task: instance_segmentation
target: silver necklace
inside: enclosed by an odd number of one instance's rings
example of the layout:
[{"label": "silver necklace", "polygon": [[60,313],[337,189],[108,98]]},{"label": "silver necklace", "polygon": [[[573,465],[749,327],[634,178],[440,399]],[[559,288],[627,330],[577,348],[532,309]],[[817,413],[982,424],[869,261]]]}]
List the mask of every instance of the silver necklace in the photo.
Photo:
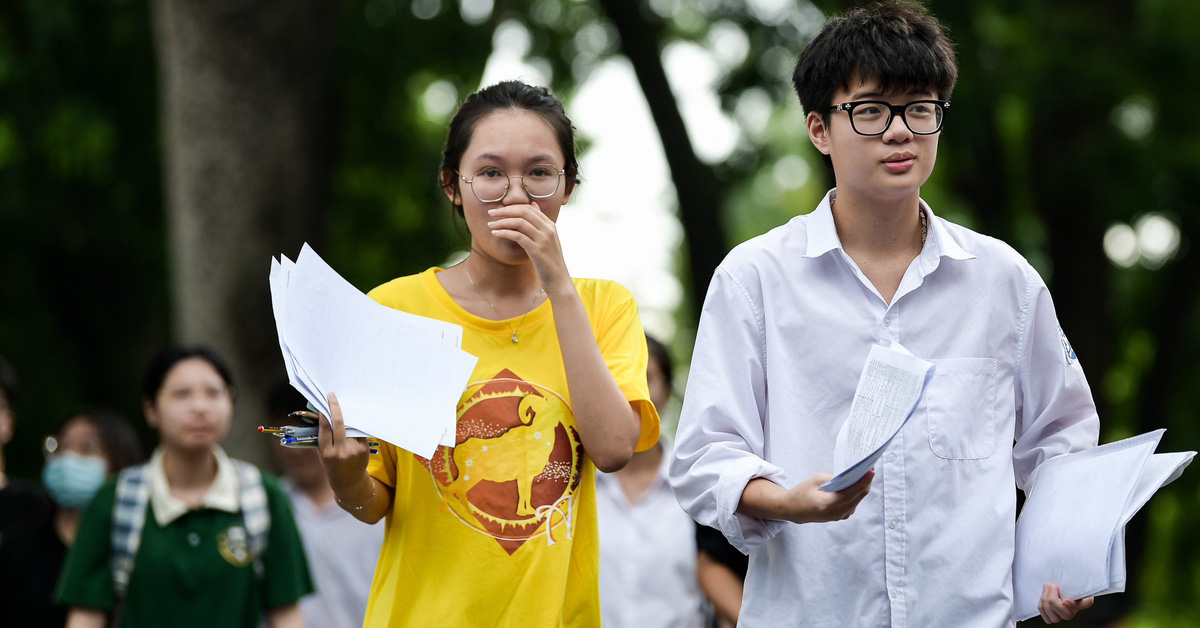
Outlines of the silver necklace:
[{"label": "silver necklace", "polygon": [[533,299],[530,303],[529,309],[522,316],[515,327],[510,324],[508,319],[504,317],[500,314],[495,306],[482,292],[472,278],[467,268],[464,263],[464,271],[470,283],[474,289],[479,295],[491,308],[498,318],[504,322],[511,332],[511,340],[514,344],[519,342],[518,335],[516,329],[520,327],[528,314],[533,309],[534,305],[539,297],[544,291],[541,287],[534,294]]}]

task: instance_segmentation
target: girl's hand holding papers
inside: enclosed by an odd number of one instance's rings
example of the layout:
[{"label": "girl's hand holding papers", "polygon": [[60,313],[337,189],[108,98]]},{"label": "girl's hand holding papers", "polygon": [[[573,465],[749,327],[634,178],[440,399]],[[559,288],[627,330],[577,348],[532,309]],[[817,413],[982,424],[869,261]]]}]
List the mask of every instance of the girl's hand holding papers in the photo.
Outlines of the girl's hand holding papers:
[{"label": "girl's hand holding papers", "polygon": [[341,408],[335,394],[331,392],[327,398],[332,417],[321,416],[322,420],[318,421],[318,437],[319,453],[339,505],[345,510],[360,520],[369,523],[374,523],[383,517],[390,505],[390,494],[381,488],[366,472],[371,448],[366,438],[347,438]]}]

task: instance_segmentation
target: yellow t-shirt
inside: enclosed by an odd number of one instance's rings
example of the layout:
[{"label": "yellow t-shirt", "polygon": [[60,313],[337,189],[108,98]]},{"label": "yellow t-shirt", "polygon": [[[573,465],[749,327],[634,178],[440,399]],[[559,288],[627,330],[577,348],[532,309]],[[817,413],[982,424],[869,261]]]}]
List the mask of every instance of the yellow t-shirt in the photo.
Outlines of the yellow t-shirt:
[{"label": "yellow t-shirt", "polygon": [[[434,269],[394,280],[371,291],[369,296],[389,307],[458,324],[464,328],[463,349],[480,359],[459,404],[456,448],[439,447],[431,461],[384,443],[368,465],[370,475],[395,490],[364,626],[509,626],[516,628],[600,625],[595,468],[579,440],[550,302],[545,302],[521,319],[489,321],[461,309],[440,285]],[[658,416],[649,399],[646,380],[647,349],[636,303],[626,288],[607,280],[574,279],[602,355],[622,393],[640,410],[642,426],[638,449],[645,450],[658,441]],[[519,325],[515,344],[508,324]]]}]

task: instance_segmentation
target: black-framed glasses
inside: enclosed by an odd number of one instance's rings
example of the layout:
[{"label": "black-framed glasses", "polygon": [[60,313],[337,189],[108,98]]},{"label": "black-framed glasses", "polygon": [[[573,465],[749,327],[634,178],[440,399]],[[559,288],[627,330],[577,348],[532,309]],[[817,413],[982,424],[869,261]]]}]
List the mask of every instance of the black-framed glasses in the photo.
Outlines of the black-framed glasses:
[{"label": "black-framed glasses", "polygon": [[915,100],[902,105],[893,105],[884,101],[857,101],[844,103],[830,107],[830,111],[847,111],[853,130],[860,135],[869,136],[881,135],[889,128],[894,117],[899,115],[912,133],[916,135],[933,135],[942,129],[946,110],[950,107],[950,100]]},{"label": "black-framed glasses", "polygon": [[510,188],[511,179],[519,177],[527,194],[532,198],[541,199],[553,196],[558,190],[566,171],[549,164],[537,164],[527,168],[521,175],[508,175],[497,167],[485,167],[476,172],[471,179],[467,179],[460,174],[460,178],[471,187],[474,194],[478,200],[485,203],[498,202],[504,199]]}]

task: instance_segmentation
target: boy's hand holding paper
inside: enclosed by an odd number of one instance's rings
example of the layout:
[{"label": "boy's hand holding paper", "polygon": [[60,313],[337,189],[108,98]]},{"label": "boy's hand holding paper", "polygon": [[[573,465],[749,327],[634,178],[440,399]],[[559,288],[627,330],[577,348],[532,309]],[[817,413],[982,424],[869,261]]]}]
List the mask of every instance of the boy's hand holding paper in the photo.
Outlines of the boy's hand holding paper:
[{"label": "boy's hand holding paper", "polygon": [[834,492],[843,490],[853,485],[870,471],[884,450],[915,410],[933,374],[934,365],[911,354],[898,343],[892,343],[891,348],[878,345],[872,346],[858,383],[849,416],[843,424],[835,441],[834,464],[841,472],[820,487],[823,491]]}]

